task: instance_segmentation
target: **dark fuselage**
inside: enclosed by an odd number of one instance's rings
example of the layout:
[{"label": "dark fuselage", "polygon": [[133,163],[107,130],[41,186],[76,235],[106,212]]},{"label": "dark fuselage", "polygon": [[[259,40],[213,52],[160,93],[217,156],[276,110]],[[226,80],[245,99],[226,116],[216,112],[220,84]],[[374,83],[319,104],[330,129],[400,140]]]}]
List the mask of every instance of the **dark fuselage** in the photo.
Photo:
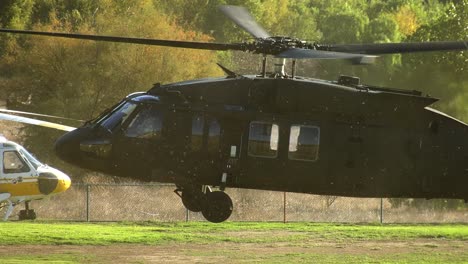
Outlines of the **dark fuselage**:
[{"label": "dark fuselage", "polygon": [[437,99],[422,96],[419,92],[390,89],[310,79],[266,78],[251,76],[245,77],[210,79],[156,86],[146,93],[132,94],[113,110],[92,122],[65,135],[56,142],[58,156],[76,165],[116,175],[149,181],[170,182],[180,185],[191,185],[195,184],[346,196],[371,197],[455,198],[468,199],[468,125],[427,107]]}]

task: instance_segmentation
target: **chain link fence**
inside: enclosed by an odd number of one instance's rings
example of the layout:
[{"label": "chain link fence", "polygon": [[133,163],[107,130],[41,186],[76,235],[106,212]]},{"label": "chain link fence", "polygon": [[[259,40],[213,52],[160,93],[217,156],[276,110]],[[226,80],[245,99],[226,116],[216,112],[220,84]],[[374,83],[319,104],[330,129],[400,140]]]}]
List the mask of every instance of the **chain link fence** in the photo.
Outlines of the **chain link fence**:
[{"label": "chain link fence", "polygon": [[[298,221],[319,222],[378,223],[468,223],[468,206],[459,200],[449,208],[439,205],[453,201],[441,200],[421,201],[416,207],[413,200],[397,200],[374,198],[354,198],[252,190],[240,189],[226,189],[234,204],[234,211],[228,221],[259,221],[294,222]],[[200,213],[189,212],[183,205],[180,198],[174,193],[175,185],[149,184],[98,184],[80,185],[76,184],[64,193],[41,200],[31,202],[31,208],[36,210],[39,219],[80,221],[206,221]],[[15,208],[12,218],[24,207],[20,205]]]}]

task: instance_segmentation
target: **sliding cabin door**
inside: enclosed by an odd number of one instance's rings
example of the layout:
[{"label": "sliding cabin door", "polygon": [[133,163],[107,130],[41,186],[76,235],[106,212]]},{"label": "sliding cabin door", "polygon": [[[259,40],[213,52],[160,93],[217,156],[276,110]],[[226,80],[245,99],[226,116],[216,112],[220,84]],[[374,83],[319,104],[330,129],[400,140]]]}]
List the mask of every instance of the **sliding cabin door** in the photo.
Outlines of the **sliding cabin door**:
[{"label": "sliding cabin door", "polygon": [[241,141],[243,130],[242,124],[237,121],[232,119],[220,118],[214,115],[201,112],[194,112],[191,118],[191,132],[189,145],[190,147],[190,159],[192,162],[192,178],[197,179],[200,183],[208,185],[221,186],[235,184],[238,174],[238,162],[240,155]]},{"label": "sliding cabin door", "polygon": [[316,189],[321,185],[328,174],[328,165],[320,158],[321,152],[320,146],[321,138],[321,128],[318,122],[314,122],[299,120],[295,120],[291,118],[264,118],[250,121],[242,143],[242,166],[240,180],[241,185],[245,187],[251,187],[269,190],[283,190],[295,192],[307,192],[311,190]]},{"label": "sliding cabin door", "polygon": [[281,135],[285,133],[280,126],[280,122],[272,118],[266,117],[253,120],[246,124],[246,128],[243,134],[242,141],[240,172],[238,179],[239,186],[247,188],[272,189],[277,189],[280,178],[283,173],[284,166],[281,155],[281,150],[286,146],[282,146],[280,140]]}]

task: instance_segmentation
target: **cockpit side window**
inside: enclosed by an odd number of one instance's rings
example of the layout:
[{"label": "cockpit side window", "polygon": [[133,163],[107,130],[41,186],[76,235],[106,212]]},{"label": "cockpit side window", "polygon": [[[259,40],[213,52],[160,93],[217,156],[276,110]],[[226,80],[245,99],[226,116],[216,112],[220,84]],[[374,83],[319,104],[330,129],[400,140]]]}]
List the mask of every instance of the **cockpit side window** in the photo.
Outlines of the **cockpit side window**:
[{"label": "cockpit side window", "polygon": [[109,115],[107,117],[103,118],[101,125],[106,128],[110,131],[112,131],[119,126],[124,123],[126,119],[130,116],[137,106],[137,104],[132,102],[126,102],[118,107],[118,108]]},{"label": "cockpit side window", "polygon": [[29,166],[27,164],[23,159],[20,154],[16,151],[5,151],[3,154],[3,172],[7,174],[10,173],[18,173],[29,172],[30,170]]},{"label": "cockpit side window", "polygon": [[160,109],[153,107],[146,107],[136,114],[135,116],[128,126],[125,133],[127,137],[137,138],[154,139],[158,139],[162,136],[161,131],[162,133],[163,114]]}]

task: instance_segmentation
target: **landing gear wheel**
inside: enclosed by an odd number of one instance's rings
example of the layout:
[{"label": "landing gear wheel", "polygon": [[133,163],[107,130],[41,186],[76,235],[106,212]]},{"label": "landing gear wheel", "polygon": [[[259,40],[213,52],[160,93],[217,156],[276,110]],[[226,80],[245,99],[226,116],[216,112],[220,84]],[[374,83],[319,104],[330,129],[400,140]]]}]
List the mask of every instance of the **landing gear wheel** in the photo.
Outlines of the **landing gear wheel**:
[{"label": "landing gear wheel", "polygon": [[33,209],[27,210],[20,210],[19,215],[19,220],[35,220],[37,217],[36,213]]},{"label": "landing gear wheel", "polygon": [[232,213],[233,209],[233,204],[231,199],[225,192],[219,191],[215,191],[213,192],[208,192],[206,195],[206,203],[202,211],[202,213],[206,220],[215,223],[219,223],[224,221],[228,219]]},{"label": "landing gear wheel", "polygon": [[183,205],[189,210],[193,212],[198,212],[202,211],[203,206],[205,198],[205,194],[200,190],[199,189],[187,188],[182,191],[182,197],[181,195]]}]

